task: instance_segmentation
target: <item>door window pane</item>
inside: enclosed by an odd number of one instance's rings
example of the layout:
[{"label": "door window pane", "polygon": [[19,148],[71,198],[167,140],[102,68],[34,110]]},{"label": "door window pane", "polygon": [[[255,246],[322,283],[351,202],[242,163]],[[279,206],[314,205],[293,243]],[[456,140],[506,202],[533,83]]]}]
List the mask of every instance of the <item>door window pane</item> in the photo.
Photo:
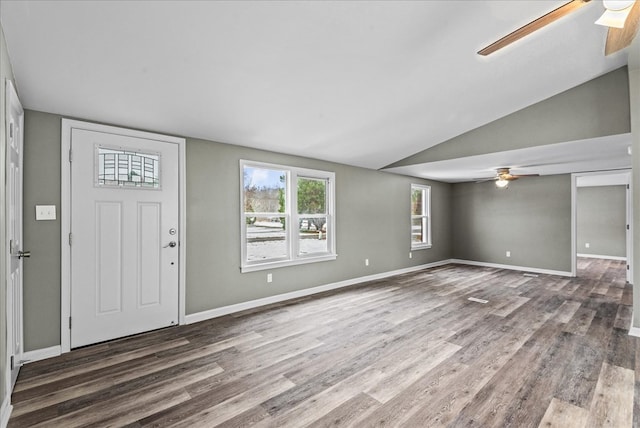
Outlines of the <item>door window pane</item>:
[{"label": "door window pane", "polygon": [[96,146],[96,158],[97,168],[96,185],[102,187],[126,187],[147,188],[156,189],[160,188],[160,155],[155,153],[145,153],[132,150],[106,148],[108,147]]}]

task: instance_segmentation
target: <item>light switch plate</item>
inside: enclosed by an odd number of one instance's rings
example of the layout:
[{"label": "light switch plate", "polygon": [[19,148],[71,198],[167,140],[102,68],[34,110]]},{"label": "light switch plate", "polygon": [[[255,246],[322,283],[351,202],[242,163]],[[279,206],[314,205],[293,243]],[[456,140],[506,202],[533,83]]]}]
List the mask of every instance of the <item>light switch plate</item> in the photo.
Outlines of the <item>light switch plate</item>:
[{"label": "light switch plate", "polygon": [[56,220],[56,205],[36,205],[36,220]]}]

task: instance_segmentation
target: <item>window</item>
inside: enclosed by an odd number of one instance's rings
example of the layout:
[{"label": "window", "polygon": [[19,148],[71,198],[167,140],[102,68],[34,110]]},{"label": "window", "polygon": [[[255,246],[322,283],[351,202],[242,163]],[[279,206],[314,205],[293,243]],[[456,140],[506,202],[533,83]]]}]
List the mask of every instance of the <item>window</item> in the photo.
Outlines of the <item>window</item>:
[{"label": "window", "polygon": [[299,168],[246,161],[241,161],[241,222],[242,256],[241,271],[246,272],[298,264],[335,259],[334,194],[335,173]]},{"label": "window", "polygon": [[160,188],[159,174],[160,170],[160,153],[145,153],[134,150],[128,150],[120,148],[110,148],[96,145],[96,185],[100,187],[124,187],[147,188],[156,189]]},{"label": "window", "polygon": [[431,248],[430,195],[430,186],[411,184],[411,249]]}]

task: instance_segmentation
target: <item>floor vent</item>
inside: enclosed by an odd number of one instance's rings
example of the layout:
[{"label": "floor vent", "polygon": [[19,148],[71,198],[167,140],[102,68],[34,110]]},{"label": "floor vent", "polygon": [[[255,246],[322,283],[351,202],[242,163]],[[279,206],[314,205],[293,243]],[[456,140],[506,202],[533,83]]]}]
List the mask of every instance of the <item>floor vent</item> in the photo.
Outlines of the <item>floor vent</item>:
[{"label": "floor vent", "polygon": [[523,276],[527,277],[538,278],[539,276],[538,274],[530,273],[524,273]]},{"label": "floor vent", "polygon": [[468,300],[474,302],[485,304],[488,303],[488,300],[481,299],[473,297],[469,297]]}]

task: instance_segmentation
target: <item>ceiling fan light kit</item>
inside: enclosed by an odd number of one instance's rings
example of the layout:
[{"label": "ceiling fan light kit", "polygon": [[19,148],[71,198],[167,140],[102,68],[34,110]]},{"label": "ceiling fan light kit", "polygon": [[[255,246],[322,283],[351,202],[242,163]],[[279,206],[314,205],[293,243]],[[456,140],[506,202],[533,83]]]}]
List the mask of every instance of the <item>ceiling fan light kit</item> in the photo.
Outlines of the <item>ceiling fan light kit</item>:
[{"label": "ceiling fan light kit", "polygon": [[478,183],[489,181],[495,181],[496,187],[500,189],[504,189],[508,188],[509,182],[516,180],[522,177],[536,177],[540,174],[511,174],[510,168],[506,167],[496,168],[496,175],[491,178],[482,178],[474,180]]},{"label": "ceiling fan light kit", "polygon": [[507,189],[509,184],[509,181],[501,178],[495,181],[495,183],[496,187],[499,189]]},{"label": "ceiling fan light kit", "polygon": [[595,21],[596,24],[608,27],[619,28],[624,28],[625,21],[628,17],[635,2],[634,0],[603,0],[603,4],[606,10],[599,19]]}]

